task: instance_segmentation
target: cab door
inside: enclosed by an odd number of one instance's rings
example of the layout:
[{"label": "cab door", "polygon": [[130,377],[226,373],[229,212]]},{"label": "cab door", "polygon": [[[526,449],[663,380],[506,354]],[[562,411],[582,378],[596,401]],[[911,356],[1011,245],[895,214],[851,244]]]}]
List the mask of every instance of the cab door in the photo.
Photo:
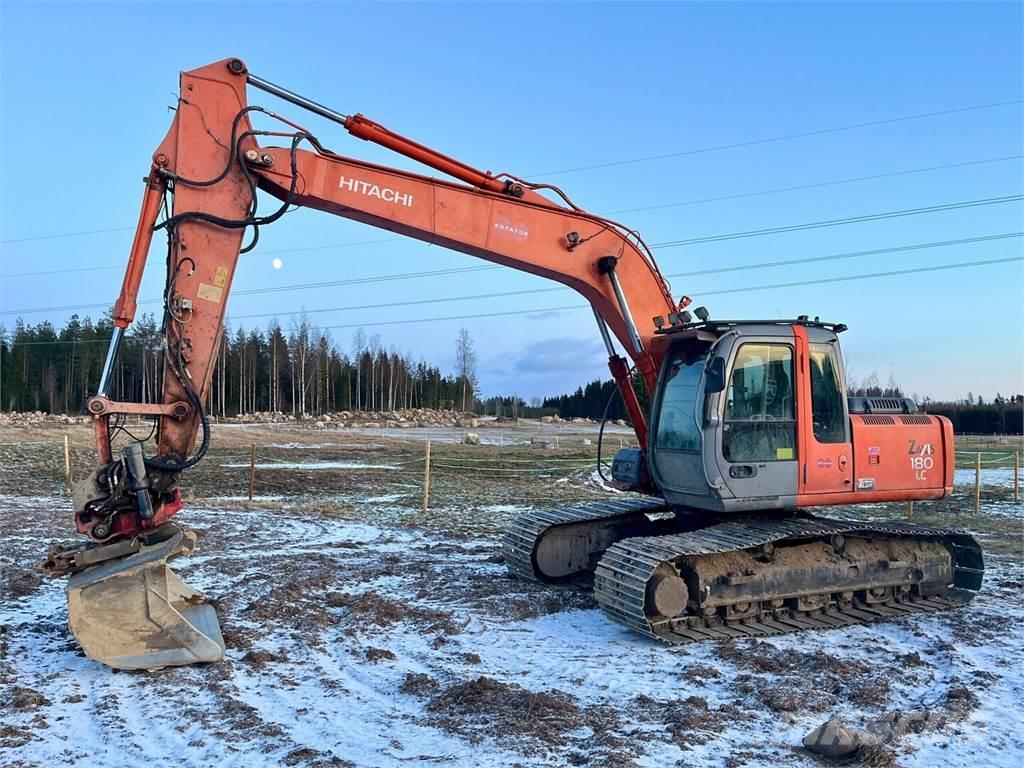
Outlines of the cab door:
[{"label": "cab door", "polygon": [[852,492],[853,458],[846,393],[841,362],[835,338],[827,339],[808,339],[808,328],[794,325],[798,359],[798,433],[800,448],[799,495],[813,498],[801,499],[799,503],[827,503],[822,495]]}]

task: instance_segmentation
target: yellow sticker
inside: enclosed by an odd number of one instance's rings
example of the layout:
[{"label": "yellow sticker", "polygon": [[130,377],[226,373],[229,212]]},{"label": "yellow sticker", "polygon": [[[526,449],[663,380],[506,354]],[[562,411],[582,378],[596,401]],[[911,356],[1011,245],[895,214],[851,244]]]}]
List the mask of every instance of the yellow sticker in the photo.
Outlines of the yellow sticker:
[{"label": "yellow sticker", "polygon": [[197,295],[198,298],[218,304],[221,303],[223,292],[223,287],[213,286],[204,283],[200,283]]},{"label": "yellow sticker", "polygon": [[216,269],[214,280],[214,285],[218,287],[223,287],[226,283],[228,272],[227,268],[222,266]]},{"label": "yellow sticker", "polygon": [[794,452],[793,448],[777,448],[776,452],[777,454],[777,460],[790,460],[794,458]]}]

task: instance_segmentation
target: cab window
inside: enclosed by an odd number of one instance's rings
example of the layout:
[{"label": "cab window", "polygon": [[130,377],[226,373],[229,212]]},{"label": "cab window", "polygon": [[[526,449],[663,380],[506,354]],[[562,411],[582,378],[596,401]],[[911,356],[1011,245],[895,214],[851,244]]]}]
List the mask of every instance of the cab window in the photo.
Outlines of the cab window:
[{"label": "cab window", "polygon": [[700,382],[707,358],[707,353],[685,350],[675,353],[668,366],[658,417],[655,448],[673,451],[701,451],[702,432],[697,413],[697,401]]},{"label": "cab window", "polygon": [[835,352],[830,344],[810,344],[811,397],[814,437],[820,443],[847,443],[847,421],[844,408],[842,389]]},{"label": "cab window", "polygon": [[793,350],[789,345],[748,343],[741,346],[736,356],[727,391],[723,430],[723,457],[730,462],[757,462],[795,460],[796,428],[794,402],[794,379],[792,369]]}]

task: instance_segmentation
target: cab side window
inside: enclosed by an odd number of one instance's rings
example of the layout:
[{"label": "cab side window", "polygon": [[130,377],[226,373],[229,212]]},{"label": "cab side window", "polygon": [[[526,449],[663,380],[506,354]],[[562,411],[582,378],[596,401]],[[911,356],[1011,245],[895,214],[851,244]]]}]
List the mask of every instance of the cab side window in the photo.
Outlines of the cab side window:
[{"label": "cab side window", "polygon": [[848,443],[847,430],[847,421],[844,408],[842,387],[835,353],[830,344],[810,344],[811,399],[814,437],[820,443]]},{"label": "cab side window", "polygon": [[737,354],[728,386],[723,431],[723,451],[725,459],[731,462],[754,462],[795,460],[796,430],[794,399],[793,354],[791,346],[783,344],[765,344],[749,343],[741,346]]}]

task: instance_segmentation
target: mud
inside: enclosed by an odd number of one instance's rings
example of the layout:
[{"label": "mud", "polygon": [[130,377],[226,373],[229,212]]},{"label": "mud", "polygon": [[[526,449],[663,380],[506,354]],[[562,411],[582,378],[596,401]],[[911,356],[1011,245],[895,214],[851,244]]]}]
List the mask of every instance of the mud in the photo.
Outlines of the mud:
[{"label": "mud", "polygon": [[[14,441],[0,429],[0,452],[10,471],[0,474],[0,528],[18,533],[5,542],[1,576],[4,653],[0,654],[0,762],[7,764],[101,760],[106,753],[138,755],[130,738],[104,725],[130,717],[175,718],[143,761],[209,765],[229,755],[249,765],[387,765],[424,763],[472,765],[816,765],[792,748],[812,724],[838,711],[874,714],[927,707],[945,719],[933,732],[907,734],[895,747],[861,759],[924,766],[956,753],[968,763],[987,764],[1024,751],[1007,719],[1020,698],[1012,659],[1019,632],[1002,617],[1007,609],[1023,620],[1018,528],[928,504],[915,505],[915,520],[932,516],[985,532],[991,578],[968,611],[834,632],[679,649],[656,647],[603,620],[588,593],[509,580],[499,554],[498,534],[525,507],[601,496],[590,469],[547,467],[524,473],[520,461],[541,453],[527,447],[434,445],[438,464],[495,467],[506,472],[437,469],[428,514],[421,510],[422,445],[374,436],[304,436],[262,428],[216,431],[211,458],[186,480],[184,521],[202,534],[196,556],[175,562],[176,572],[214,598],[229,649],[225,663],[140,676],[108,673],[80,657],[65,624],[61,583],[36,581],[30,569],[49,539],[70,537],[69,506],[62,490],[62,432],[41,432],[42,446]],[[246,502],[248,471],[224,466],[246,461],[250,442],[258,443],[258,461],[393,464],[402,470],[275,470],[257,474],[256,502]],[[71,432],[74,464],[91,462],[87,428]],[[585,458],[589,447],[544,450],[543,457]],[[870,507],[864,516],[900,517],[906,509],[892,504],[887,511]]]},{"label": "mud", "polygon": [[[432,697],[427,707],[431,724],[466,737],[474,743],[498,733],[498,740],[512,741],[515,747],[528,754],[535,754],[536,746],[599,746],[615,746],[613,732],[619,725],[619,717],[612,709],[605,707],[581,707],[573,697],[561,690],[531,691],[516,684],[501,682],[485,676],[451,685]],[[590,729],[590,734],[576,735],[581,726]],[[527,744],[522,741],[523,737],[529,738]]]}]

